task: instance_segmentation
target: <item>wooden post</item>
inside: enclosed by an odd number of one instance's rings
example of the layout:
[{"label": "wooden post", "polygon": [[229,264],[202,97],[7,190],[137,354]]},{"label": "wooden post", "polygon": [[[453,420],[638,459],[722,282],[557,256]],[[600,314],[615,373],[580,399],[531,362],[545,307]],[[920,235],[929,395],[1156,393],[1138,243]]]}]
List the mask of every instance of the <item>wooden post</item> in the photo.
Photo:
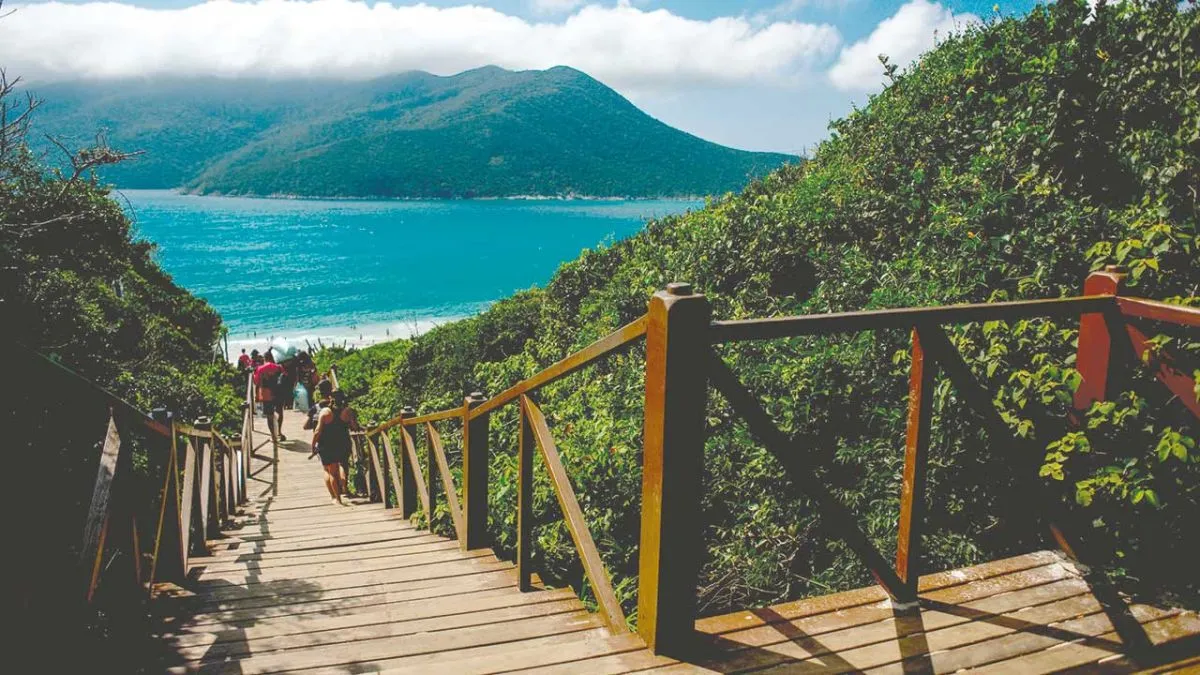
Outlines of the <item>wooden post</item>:
[{"label": "wooden post", "polygon": [[[433,533],[433,524],[432,520],[437,503],[436,492],[438,470],[433,444],[426,434],[421,435],[425,436],[426,452],[426,490],[428,497],[428,504],[426,504],[426,517],[428,530]],[[418,435],[414,433],[412,438],[414,445]],[[465,451],[463,460],[465,463]]]},{"label": "wooden post", "polygon": [[679,654],[687,651],[693,641],[695,613],[695,588],[702,551],[700,511],[700,485],[703,464],[704,422],[707,387],[706,364],[711,307],[704,295],[693,293],[690,284],[674,283],[653,295],[649,303],[646,350],[644,448],[638,603],[639,632],[651,650],[660,654]]},{"label": "wooden post", "polygon": [[912,331],[912,356],[908,405],[906,447],[901,496],[896,567],[897,575],[915,598],[920,570],[920,537],[926,509],[926,473],[932,402],[936,365],[932,357],[927,357],[921,339],[921,327],[914,327]]},{"label": "wooden post", "polygon": [[531,576],[532,534],[533,468],[535,438],[528,417],[524,397],[522,397],[520,408],[520,421],[518,467],[517,562],[518,586],[521,591],[532,590]]},{"label": "wooden post", "polygon": [[171,430],[171,437],[168,442],[169,454],[164,471],[164,481],[161,496],[160,512],[156,535],[149,581],[152,591],[154,582],[160,579],[181,582],[186,572],[186,552],[182,535],[179,468],[176,444],[177,434],[175,430],[174,421],[166,411],[155,411],[157,418]]},{"label": "wooden post", "polygon": [[188,557],[197,554],[207,554],[203,541],[204,525],[198,510],[198,492],[199,482],[197,476],[199,469],[198,453],[195,441],[189,435],[185,444],[184,454],[183,485],[181,499],[181,518],[183,545]]},{"label": "wooden post", "polygon": [[117,476],[122,464],[121,455],[127,453],[128,444],[122,441],[115,413],[110,410],[105,438],[102,447],[97,476],[84,530],[80,561],[87,572],[86,600],[91,603],[98,583],[103,564],[104,553],[112,519],[114,497],[113,491]]},{"label": "wooden post", "polygon": [[384,503],[386,509],[387,501],[387,492],[386,479],[384,471],[385,465],[381,463],[377,447],[370,437],[364,434],[362,438],[365,450],[369,455],[369,464],[370,472],[374,474],[374,488],[372,497],[372,501],[378,500]]},{"label": "wooden post", "polygon": [[[1082,380],[1074,396],[1074,407],[1080,416],[1077,421],[1082,422],[1082,416],[1092,403],[1106,398],[1111,369],[1114,338],[1118,339],[1122,336],[1113,336],[1103,313],[1087,313],[1080,316],[1076,367]],[[1120,294],[1126,275],[1119,266],[1108,266],[1104,270],[1091,273],[1085,280],[1083,291],[1084,295]]]},{"label": "wooden post", "polygon": [[[469,414],[472,409],[483,403],[485,399],[482,393],[474,392],[463,401],[463,491],[465,531],[462,535],[461,544],[463,551],[488,547],[488,464],[489,460],[488,441],[490,413],[486,413],[470,420]],[[429,473],[433,473],[432,463]],[[446,486],[447,491],[454,486]]]},{"label": "wooden post", "polygon": [[[407,519],[411,517],[416,510],[417,500],[417,485],[414,468],[411,459],[406,451],[403,436],[405,432],[401,423],[401,431],[399,459],[401,489],[398,499],[402,517]],[[406,406],[401,412],[402,417],[410,417],[415,415],[415,409]]]}]

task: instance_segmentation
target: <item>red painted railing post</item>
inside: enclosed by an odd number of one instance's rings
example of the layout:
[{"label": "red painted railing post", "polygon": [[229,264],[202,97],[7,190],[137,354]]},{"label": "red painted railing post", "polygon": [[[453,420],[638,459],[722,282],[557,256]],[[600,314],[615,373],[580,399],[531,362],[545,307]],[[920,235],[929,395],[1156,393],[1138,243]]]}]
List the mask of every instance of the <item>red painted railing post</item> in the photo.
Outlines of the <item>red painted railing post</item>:
[{"label": "red painted railing post", "polygon": [[[489,412],[470,419],[470,411],[486,400],[482,393],[475,392],[465,399],[463,409],[463,473],[464,531],[460,542],[464,551],[487,547],[489,543],[487,530],[488,522],[488,454]],[[436,465],[431,462],[429,472],[431,476],[436,473]],[[456,489],[453,485],[445,485],[447,491]]]},{"label": "red painted railing post", "polygon": [[[1074,406],[1077,411],[1086,411],[1094,401],[1105,400],[1111,371],[1113,340],[1104,312],[1081,314],[1078,341],[1076,367],[1082,380],[1075,394]],[[1084,295],[1119,295],[1126,275],[1118,266],[1108,266],[1104,270],[1091,273],[1085,280],[1083,291]]]},{"label": "red painted railing post", "polygon": [[649,302],[646,353],[643,481],[639,568],[638,613],[639,633],[654,653],[684,653],[692,644],[694,632],[696,587],[699,564],[703,552],[700,501],[705,431],[704,426],[707,380],[704,364],[708,359],[711,306],[704,296],[693,292],[689,284],[674,283],[654,294]]}]

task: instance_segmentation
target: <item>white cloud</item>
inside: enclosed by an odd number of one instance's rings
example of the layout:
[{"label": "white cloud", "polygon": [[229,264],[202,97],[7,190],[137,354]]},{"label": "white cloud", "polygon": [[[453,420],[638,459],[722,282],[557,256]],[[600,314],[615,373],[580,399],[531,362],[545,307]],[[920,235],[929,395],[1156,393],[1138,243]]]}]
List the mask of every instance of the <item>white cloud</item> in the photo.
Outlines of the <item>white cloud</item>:
[{"label": "white cloud", "polygon": [[868,37],[842,49],[836,62],[829,71],[830,81],[840,89],[850,91],[866,91],[878,88],[884,83],[883,68],[878,59],[879,54],[887,55],[891,63],[903,68],[923,52],[933,47],[937,38],[941,38],[969,24],[978,22],[979,18],[971,13],[955,14],[949,9],[928,0],[911,0],[890,17],[879,24]]},{"label": "white cloud", "polygon": [[532,22],[477,5],[440,8],[422,4],[399,6],[381,2],[372,5],[348,0],[261,0],[254,2],[211,1],[182,9],[158,10],[111,2],[26,4],[0,23],[0,64],[31,79],[104,78],[152,75],[190,75],[365,78],[417,68],[444,75],[488,64],[517,69],[570,65],[591,74],[613,86],[636,91],[665,91],[685,85],[796,81],[832,56],[840,44],[840,34],[833,26],[783,21],[757,27],[744,17],[725,17],[704,21],[687,19],[663,10],[645,11],[623,1],[615,6],[586,5],[561,22]]}]

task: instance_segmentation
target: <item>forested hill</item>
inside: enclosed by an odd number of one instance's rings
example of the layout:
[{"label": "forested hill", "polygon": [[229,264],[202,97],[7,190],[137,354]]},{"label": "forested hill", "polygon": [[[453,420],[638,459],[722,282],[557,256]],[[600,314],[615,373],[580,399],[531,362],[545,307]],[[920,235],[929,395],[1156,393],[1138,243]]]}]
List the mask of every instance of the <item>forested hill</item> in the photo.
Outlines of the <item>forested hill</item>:
[{"label": "forested hill", "polygon": [[[1088,270],[1109,264],[1127,265],[1132,294],[1199,305],[1200,11],[1173,1],[1100,3],[1093,18],[1085,1],[1063,0],[1020,17],[995,19],[942,42],[861,109],[833,123],[832,135],[806,164],[786,168],[698,211],[653,222],[638,236],[587,253],[563,266],[546,286],[506,299],[476,318],[442,326],[424,335],[346,355],[329,354],[364,418],[382,420],[406,404],[430,411],[461,404],[466,391],[495,394],[643,313],[650,294],[670,281],[688,281],[711,298],[718,319],[1076,295]],[[1017,454],[1015,443],[988,435],[949,382],[939,379],[934,396],[923,570],[943,570],[1049,545],[1035,526],[1011,515],[1039,479],[1096,529],[1082,534],[1111,553],[1112,573],[1143,588],[1177,581],[1175,600],[1200,605],[1193,538],[1200,506],[1200,426],[1145,369],[1132,368],[1127,389],[1089,411],[1085,430],[1064,428],[1073,385],[1076,321],[1027,320],[956,326],[949,334],[1016,434],[1036,437],[1046,457]],[[790,436],[816,476],[849,507],[886,558],[894,554],[908,387],[909,331],[880,331],[720,346],[719,353]],[[698,589],[701,612],[715,613],[871,583],[871,577],[768,452],[757,446],[724,401],[714,395],[708,405],[702,519],[707,548]],[[538,395],[595,539],[629,612],[635,608],[644,359],[636,349],[539,390]],[[517,413],[503,409],[493,415],[491,532],[501,550],[514,544]],[[538,480],[534,502],[537,572],[581,584],[580,569],[550,488]],[[1157,341],[1175,353],[1174,368],[1200,379],[1200,341],[1177,335]]]},{"label": "forested hill", "polygon": [[445,78],[418,71],[362,82],[326,80],[280,81],[232,79],[145,80],[59,83],[32,87],[46,101],[36,120],[36,131],[86,142],[96,129],[107,129],[109,144],[124,151],[143,150],[143,156],[106,171],[102,178],[126,188],[181,188],[202,193],[312,196],[445,198],[547,195],[658,197],[722,194],[795,158],[784,154],[746,152],[714,144],[670,127],[646,114],[611,89],[580,71],[564,67],[516,72],[488,66]]}]

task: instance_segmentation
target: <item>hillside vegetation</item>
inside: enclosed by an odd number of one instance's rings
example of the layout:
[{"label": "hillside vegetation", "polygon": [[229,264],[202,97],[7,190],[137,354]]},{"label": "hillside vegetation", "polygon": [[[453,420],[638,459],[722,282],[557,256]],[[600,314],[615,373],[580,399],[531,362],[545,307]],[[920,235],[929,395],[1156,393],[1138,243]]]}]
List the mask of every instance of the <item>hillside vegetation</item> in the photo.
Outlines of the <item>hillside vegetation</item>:
[{"label": "hillside vegetation", "polygon": [[[102,662],[119,671],[130,672],[129,624],[112,619],[116,610],[101,591],[95,605],[84,607],[79,552],[110,412],[109,402],[85,385],[49,366],[35,352],[74,370],[141,409],[166,408],[185,421],[208,415],[219,425],[236,429],[239,412],[235,372],[213,353],[223,329],[219,315],[203,301],[176,285],[155,261],[153,244],[135,238],[129,218],[92,175],[92,169],[121,159],[121,154],[108,148],[87,148],[71,153],[66,171],[48,169],[28,147],[26,122],[40,112],[18,97],[0,70],[0,311],[6,371],[3,419],[6,461],[11,481],[3,496],[14,553],[3,589],[8,602],[22,614],[12,638],[17,644],[55,633],[61,650],[55,661],[67,670],[81,670],[84,659]],[[132,450],[132,471],[123,471],[114,493],[129,499],[143,527],[142,542],[153,541],[152,524],[157,523],[163,463],[169,450],[162,438],[145,438],[133,424],[121,428],[122,439]],[[120,540],[110,544],[106,564],[131,554]]]},{"label": "hillside vegetation", "polygon": [[[863,108],[832,124],[832,134],[805,166],[788,166],[699,211],[651,222],[640,235],[585,253],[562,267],[544,287],[517,294],[473,319],[442,326],[414,339],[322,358],[341,364],[342,380],[368,418],[383,419],[407,403],[429,411],[461,403],[465,391],[497,392],[644,312],[649,294],[673,280],[691,281],[713,301],[716,318],[729,318],[1076,295],[1088,271],[1110,263],[1128,266],[1130,293],[1196,305],[1200,278],[1196,242],[1200,210],[1200,12],[1170,0],[1101,4],[1093,20],[1084,1],[1064,1],[1018,18],[997,18],[944,41],[905,73],[885,64],[892,83]],[[989,437],[946,380],[938,379],[929,474],[928,569],[946,569],[1048,544],[1040,533],[1013,516],[1024,482],[1043,479],[1094,524],[1091,540],[1116,546],[1109,572],[1138,589],[1198,604],[1193,554],[1186,550],[1200,515],[1198,423],[1156,383],[1137,373],[1113,402],[1090,410],[1086,429],[1053,446],[1046,458],[1016,457],[1011,443]],[[724,346],[720,352],[786,431],[800,440],[813,471],[853,510],[886,557],[894,555],[907,388],[907,330]],[[718,396],[710,396],[703,501],[707,554],[698,590],[702,611],[709,613],[871,583],[869,575]],[[633,610],[637,568],[643,352],[635,349],[538,392],[590,525],[627,608]],[[957,327],[951,336],[1017,433],[1046,445],[1066,435],[1065,414],[1076,382],[1073,366],[1076,323],[1034,320]],[[517,413],[511,406],[492,417],[491,532],[501,549],[514,547]],[[546,576],[582,586],[578,562],[544,476],[538,475],[536,563]],[[1200,371],[1199,344],[1168,334],[1158,341],[1173,350],[1186,372]]]},{"label": "hillside vegetation", "polygon": [[564,67],[517,73],[490,66],[449,77],[413,72],[363,82],[190,79],[55,84],[36,88],[46,102],[36,128],[63,135],[105,129],[113,146],[146,151],[144,155],[105,172],[103,177],[127,188],[176,188],[202,193],[344,197],[467,198],[524,195],[574,195],[652,197],[722,194],[796,157],[736,150],[705,141],[651,118],[614,91],[580,71]]}]

